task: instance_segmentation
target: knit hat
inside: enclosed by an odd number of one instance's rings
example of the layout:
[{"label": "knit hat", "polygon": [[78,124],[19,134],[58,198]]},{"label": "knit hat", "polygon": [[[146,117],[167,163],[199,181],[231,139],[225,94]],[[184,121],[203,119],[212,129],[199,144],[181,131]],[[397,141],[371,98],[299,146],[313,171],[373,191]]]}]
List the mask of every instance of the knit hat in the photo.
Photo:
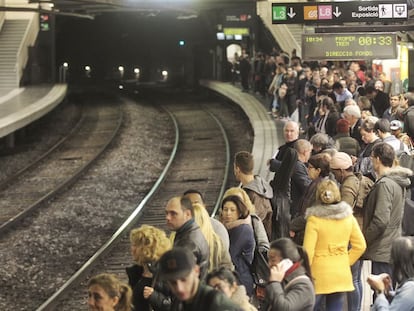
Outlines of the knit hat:
[{"label": "knit hat", "polygon": [[332,157],[330,163],[330,168],[333,169],[342,169],[346,170],[347,169],[353,165],[351,157],[346,153],[344,152],[336,152]]},{"label": "knit hat", "polygon": [[182,278],[188,276],[189,274],[196,264],[196,259],[192,252],[185,248],[181,247],[176,247],[171,250],[163,254],[159,261],[159,271],[160,279],[167,281],[170,280],[174,280]]},{"label": "knit hat", "polygon": [[349,121],[345,119],[338,119],[338,120],[336,124],[337,132],[340,133],[349,133],[350,125]]},{"label": "knit hat", "polygon": [[402,123],[398,120],[394,120],[390,122],[390,129],[393,130],[397,130],[402,128]]}]

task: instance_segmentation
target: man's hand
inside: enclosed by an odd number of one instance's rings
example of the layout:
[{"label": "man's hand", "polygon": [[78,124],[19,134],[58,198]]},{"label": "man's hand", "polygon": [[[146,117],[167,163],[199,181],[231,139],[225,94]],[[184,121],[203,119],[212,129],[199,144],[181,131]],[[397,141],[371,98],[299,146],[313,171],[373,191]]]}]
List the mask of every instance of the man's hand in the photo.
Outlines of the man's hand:
[{"label": "man's hand", "polygon": [[145,286],[143,292],[143,296],[146,300],[147,299],[151,296],[154,291],[155,290],[151,287],[149,287]]}]

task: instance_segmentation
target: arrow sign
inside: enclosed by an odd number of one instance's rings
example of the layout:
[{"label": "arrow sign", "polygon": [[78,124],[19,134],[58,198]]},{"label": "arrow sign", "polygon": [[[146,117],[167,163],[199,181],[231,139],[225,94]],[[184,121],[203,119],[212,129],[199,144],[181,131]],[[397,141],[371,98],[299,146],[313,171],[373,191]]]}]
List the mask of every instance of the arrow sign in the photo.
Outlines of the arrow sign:
[{"label": "arrow sign", "polygon": [[338,18],[342,13],[341,11],[340,13],[338,6],[337,7],[336,5],[335,10],[333,13],[334,16]]},{"label": "arrow sign", "polygon": [[290,6],[289,11],[287,14],[290,18],[292,18],[297,14],[293,11],[295,10],[291,7]]}]

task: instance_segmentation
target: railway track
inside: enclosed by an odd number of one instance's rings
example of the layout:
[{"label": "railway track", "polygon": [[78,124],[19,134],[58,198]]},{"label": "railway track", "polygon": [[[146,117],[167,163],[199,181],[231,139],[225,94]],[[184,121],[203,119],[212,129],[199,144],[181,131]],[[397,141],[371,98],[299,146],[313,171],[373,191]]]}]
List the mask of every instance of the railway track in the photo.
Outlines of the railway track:
[{"label": "railway track", "polygon": [[209,212],[216,210],[226,187],[231,161],[230,156],[231,150],[226,132],[220,121],[214,114],[199,107],[179,104],[166,107],[170,112],[176,127],[176,142],[169,161],[164,171],[151,191],[135,210],[128,219],[97,253],[53,296],[37,310],[77,310],[86,309],[85,283],[90,276],[104,271],[114,273],[125,279],[125,267],[131,264],[131,258],[129,250],[129,239],[128,235],[131,228],[146,224],[150,224],[165,229],[164,206],[171,197],[182,194],[186,189],[200,189],[218,203]]},{"label": "railway track", "polygon": [[41,156],[0,183],[0,204],[1,208],[0,223],[0,234],[18,225],[18,223],[33,213],[44,202],[50,199],[60,191],[76,181],[79,176],[92,164],[113,140],[120,127],[122,116],[119,105],[84,105],[83,114],[78,123],[70,133],[59,141]]}]

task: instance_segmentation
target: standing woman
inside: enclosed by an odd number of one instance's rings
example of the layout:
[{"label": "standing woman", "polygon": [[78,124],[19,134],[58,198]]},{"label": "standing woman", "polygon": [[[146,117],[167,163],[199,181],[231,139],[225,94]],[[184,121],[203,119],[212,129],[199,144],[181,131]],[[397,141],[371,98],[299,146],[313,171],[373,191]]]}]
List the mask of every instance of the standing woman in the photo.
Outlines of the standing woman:
[{"label": "standing woman", "polygon": [[318,185],[321,181],[329,179],[330,175],[330,164],[331,158],[329,154],[323,152],[314,155],[309,158],[308,163],[308,175],[312,181],[305,191],[302,199],[299,205],[299,215],[291,220],[290,225],[290,237],[299,245],[303,245],[304,234],[306,225],[305,213],[308,208],[315,204],[316,200],[316,190]]},{"label": "standing woman", "polygon": [[129,284],[133,290],[133,300],[134,310],[147,311],[152,309],[159,310],[168,310],[171,302],[170,297],[164,294],[170,294],[166,286],[156,280],[157,268],[157,262],[162,255],[172,247],[170,239],[166,236],[165,232],[155,227],[147,225],[142,225],[141,227],[131,230],[130,235],[131,254],[134,260],[137,264],[131,267],[125,268],[129,279]]},{"label": "standing woman", "polygon": [[375,124],[378,120],[378,118],[372,116],[366,118],[362,123],[360,129],[360,133],[365,146],[357,158],[351,156],[352,160],[355,165],[355,171],[359,172],[363,175],[368,177],[374,181],[375,181],[376,177],[373,167],[371,157],[371,153],[374,146],[382,140],[377,136],[375,129]]},{"label": "standing woman", "polygon": [[132,304],[132,292],[130,287],[126,284],[120,281],[115,275],[104,273],[95,276],[90,279],[88,283],[88,302],[89,310],[96,311],[130,311]]},{"label": "standing woman", "polygon": [[281,238],[271,243],[268,259],[270,270],[270,276],[268,284],[266,287],[266,301],[270,310],[287,311],[312,311],[315,303],[315,295],[307,253],[302,247],[297,245],[290,238]]},{"label": "standing woman", "polygon": [[353,215],[352,207],[341,200],[340,192],[336,182],[329,180],[325,180],[318,185],[316,193],[317,204],[309,208],[306,212],[307,221],[304,240],[304,247],[308,254],[313,278],[314,278],[316,298],[315,311],[319,308],[322,300],[326,296],[326,311],[342,311],[345,293],[354,290],[350,265],[354,264],[364,252],[366,248],[366,243],[357,221]]},{"label": "standing woman", "polygon": [[227,229],[228,229],[230,241],[230,254],[236,271],[238,272],[241,284],[245,286],[248,296],[252,296],[253,292],[253,278],[250,269],[253,260],[255,245],[255,241],[253,229],[251,223],[251,219],[248,208],[242,201],[239,196],[228,196],[222,200],[220,219]]}]

